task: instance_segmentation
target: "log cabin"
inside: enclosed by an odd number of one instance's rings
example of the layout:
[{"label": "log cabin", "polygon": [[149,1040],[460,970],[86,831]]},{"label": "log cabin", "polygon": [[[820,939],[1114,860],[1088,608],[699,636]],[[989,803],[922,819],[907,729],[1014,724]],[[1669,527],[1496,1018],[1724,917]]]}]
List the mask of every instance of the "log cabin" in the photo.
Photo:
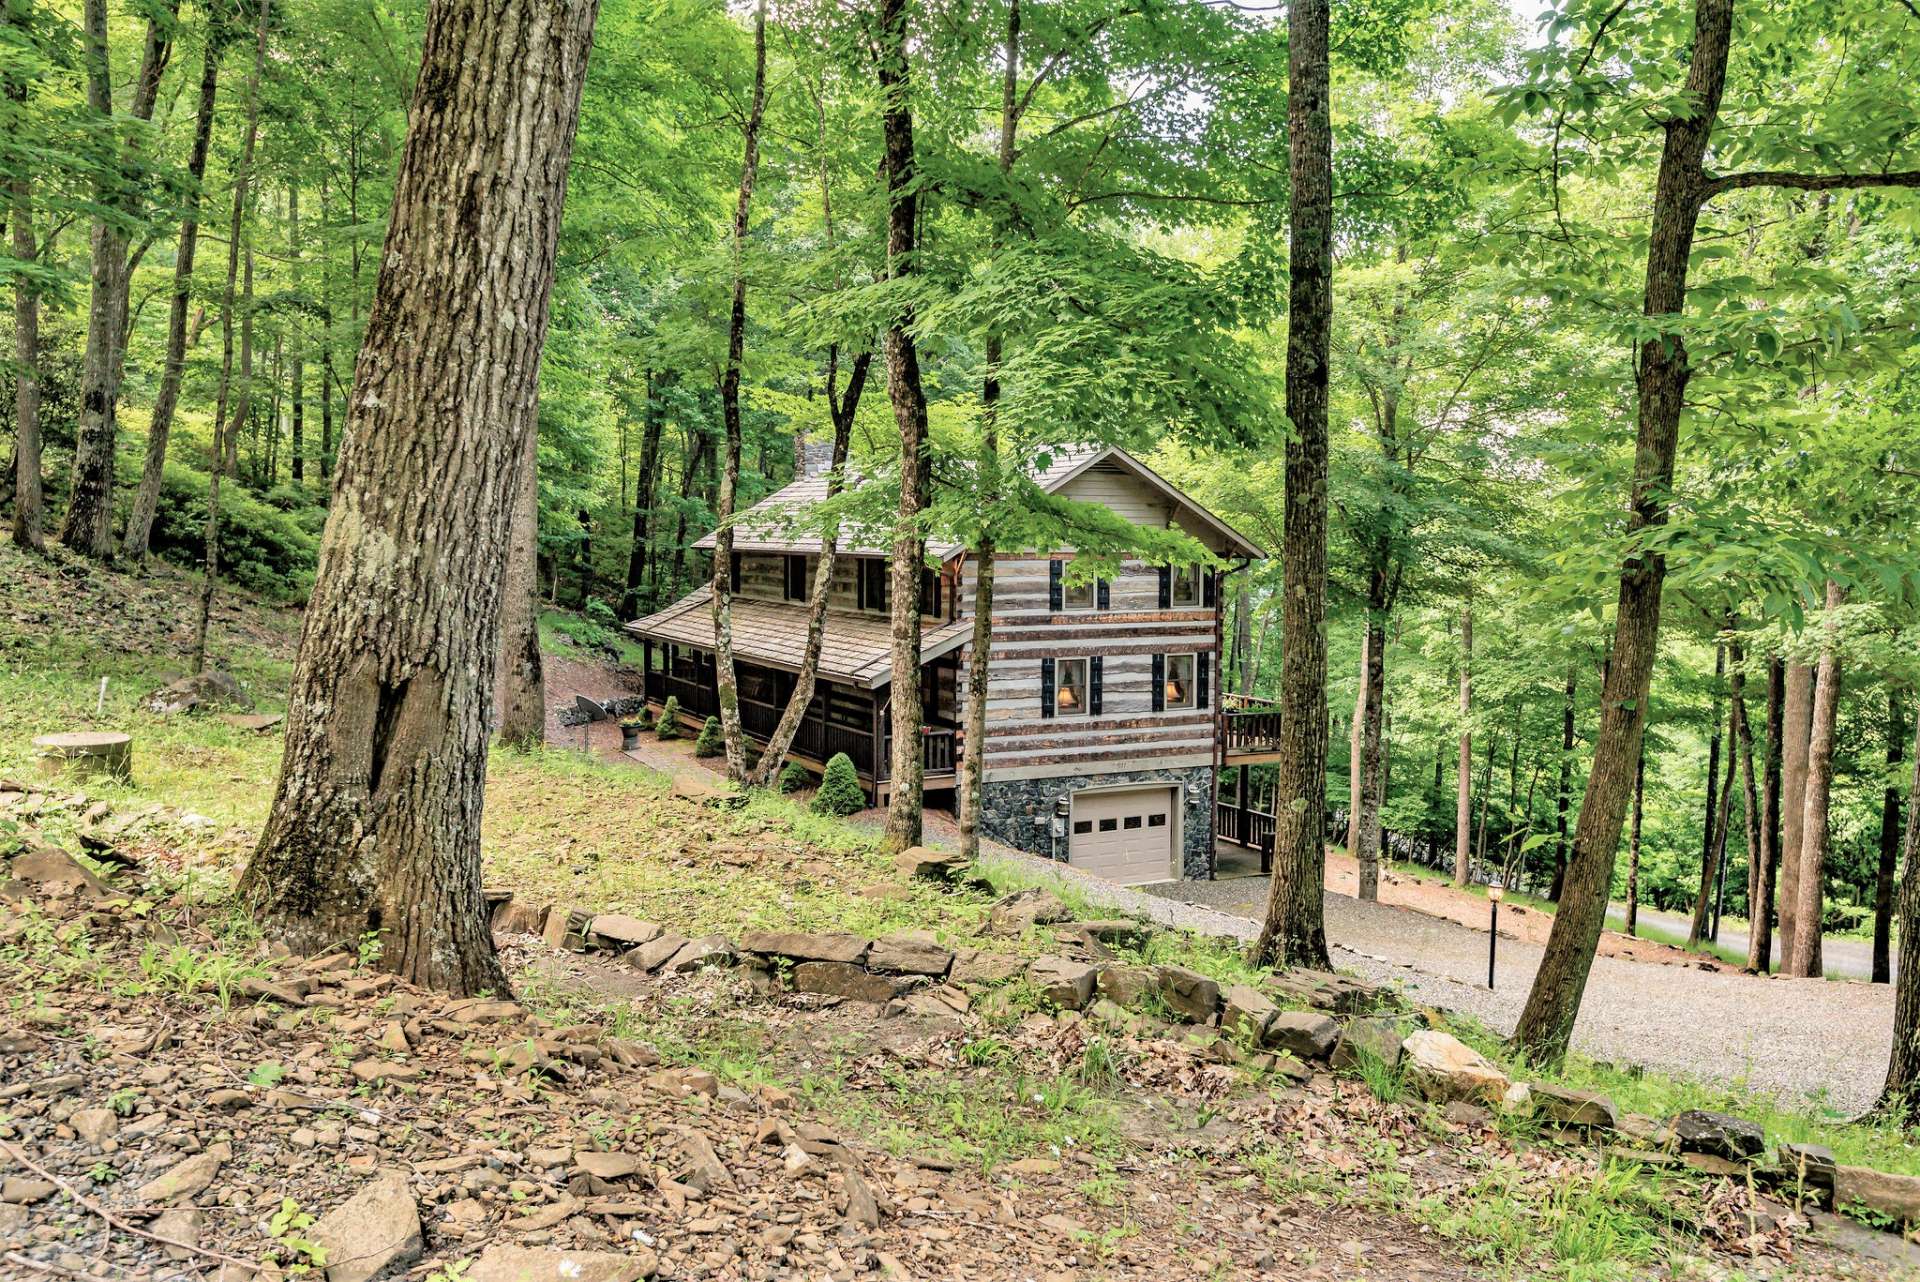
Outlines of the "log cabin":
[{"label": "log cabin", "polygon": [[[1224,692],[1219,678],[1225,578],[1264,554],[1260,548],[1124,450],[1110,447],[1060,453],[1034,479],[1044,491],[1099,504],[1136,523],[1184,531],[1207,548],[1216,562],[1167,566],[1125,560],[1114,579],[1077,584],[1065,572],[1071,549],[998,553],[985,743],[969,746],[960,731],[967,690],[977,558],[964,546],[930,546],[921,584],[924,787],[928,806],[953,808],[962,753],[985,752],[981,830],[994,840],[1128,884],[1212,876],[1222,841],[1270,856],[1271,817],[1248,809],[1248,766],[1275,759],[1279,717],[1269,704]],[[732,624],[743,727],[750,738],[764,744],[784,709],[803,656],[808,598],[821,545],[793,519],[828,495],[824,457],[802,442],[796,453],[798,479],[740,517],[731,568]],[[815,694],[789,756],[817,772],[838,751],[849,755],[871,800],[884,805],[891,791],[889,553],[879,539],[844,530],[836,554]],[[718,710],[710,587],[703,586],[665,609],[626,625],[645,648],[645,697],[654,716],[672,695],[690,726]],[[1233,803],[1219,804],[1223,774],[1233,783]],[[694,546],[712,550],[712,534]]]}]

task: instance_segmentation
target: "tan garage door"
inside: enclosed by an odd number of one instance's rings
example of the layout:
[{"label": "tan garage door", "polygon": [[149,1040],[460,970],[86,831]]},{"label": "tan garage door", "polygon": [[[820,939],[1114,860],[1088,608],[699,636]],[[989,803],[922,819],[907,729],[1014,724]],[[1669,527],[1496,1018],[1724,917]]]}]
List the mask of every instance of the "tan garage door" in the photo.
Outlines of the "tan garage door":
[{"label": "tan garage door", "polygon": [[1174,789],[1165,786],[1140,789],[1078,792],[1073,797],[1068,861],[1075,866],[1124,885],[1168,880],[1174,876],[1173,844],[1176,827]]}]

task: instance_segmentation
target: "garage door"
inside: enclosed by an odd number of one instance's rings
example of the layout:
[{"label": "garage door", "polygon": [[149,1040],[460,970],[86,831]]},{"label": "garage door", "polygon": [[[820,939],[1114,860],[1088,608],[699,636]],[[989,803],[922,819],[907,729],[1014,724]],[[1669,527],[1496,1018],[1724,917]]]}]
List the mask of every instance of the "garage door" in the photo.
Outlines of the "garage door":
[{"label": "garage door", "polygon": [[1068,862],[1079,868],[1123,884],[1163,881],[1174,877],[1173,844],[1176,825],[1174,789],[1166,787],[1140,789],[1078,792],[1073,797]]}]

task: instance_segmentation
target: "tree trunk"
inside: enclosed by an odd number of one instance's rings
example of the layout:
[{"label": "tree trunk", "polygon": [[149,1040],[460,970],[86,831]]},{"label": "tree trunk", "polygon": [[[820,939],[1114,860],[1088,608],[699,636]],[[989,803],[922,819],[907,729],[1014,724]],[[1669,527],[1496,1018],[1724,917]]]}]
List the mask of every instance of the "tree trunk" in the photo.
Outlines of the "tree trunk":
[{"label": "tree trunk", "polygon": [[141,479],[135,493],[122,544],[122,555],[137,562],[147,554],[163,478],[170,434],[182,383],[188,332],[188,312],[197,246],[201,188],[205,177],[215,110],[218,73],[222,46],[217,20],[210,17],[200,81],[194,133],[188,164],[189,183],[184,194],[184,211],[178,239],[173,290],[170,302],[167,348],[160,385],[151,415]]},{"label": "tree trunk", "polygon": [[1813,714],[1815,675],[1812,666],[1790,663],[1786,666],[1781,747],[1779,880],[1778,901],[1781,970],[1786,973],[1797,928],[1799,905],[1799,880],[1809,746]]},{"label": "tree trunk", "polygon": [[1708,886],[1708,917],[1705,933],[1706,940],[1717,942],[1726,875],[1726,852],[1730,836],[1732,798],[1736,780],[1737,762],[1729,739],[1720,787],[1715,823],[1715,843],[1710,855],[1713,873]]},{"label": "tree trunk", "polygon": [[[1752,955],[1752,937],[1768,928],[1767,914],[1771,912],[1771,875],[1764,870],[1768,852],[1761,810],[1759,781],[1755,769],[1752,732],[1745,694],[1745,655],[1739,641],[1730,642],[1731,679],[1729,696],[1732,738],[1731,749],[1740,765],[1748,866],[1748,912],[1753,921],[1749,934],[1749,959]],[[1767,903],[1762,904],[1762,879],[1766,881]]]},{"label": "tree trunk", "polygon": [[1875,895],[1871,983],[1888,983],[1891,979],[1890,939],[1896,867],[1899,852],[1901,807],[1899,791],[1895,781],[1896,769],[1902,763],[1905,729],[1902,710],[1896,693],[1890,688],[1887,698],[1887,781],[1884,789]]},{"label": "tree trunk", "polygon": [[[82,370],[80,418],[77,424],[71,495],[58,540],[78,552],[98,559],[111,556],[114,470],[117,435],[116,409],[123,365],[130,279],[127,224],[138,212],[139,135],[135,133],[120,149],[114,163],[102,163],[93,193],[102,210],[93,227],[87,340]],[[112,136],[114,111],[108,43],[107,0],[85,0],[83,7],[83,41],[88,107]],[[142,123],[152,119],[162,74],[171,52],[170,35],[176,3],[169,3],[148,19],[143,52],[127,114]]]},{"label": "tree trunk", "polygon": [[514,483],[515,494],[501,589],[499,660],[495,696],[499,736],[503,743],[522,749],[536,747],[544,741],[545,717],[544,667],[538,631],[538,441],[537,404],[532,416],[535,427],[526,433]]},{"label": "tree trunk", "polygon": [[[918,363],[911,303],[900,303],[886,323],[885,344],[890,398],[902,440],[899,505],[891,561],[891,794],[885,834],[885,847],[894,852],[919,844],[922,836],[923,712],[920,695],[921,573],[925,559],[920,514],[927,504],[930,461],[927,406]],[[906,0],[880,0],[878,79],[882,94],[883,172],[887,198],[887,268],[890,278],[903,282],[915,274],[918,193],[907,38]]]},{"label": "tree trunk", "polygon": [[1826,586],[1823,646],[1817,670],[1801,829],[1801,852],[1796,888],[1797,903],[1794,938],[1787,946],[1787,974],[1813,978],[1824,973],[1821,953],[1824,867],[1830,843],[1829,813],[1838,705],[1842,694],[1837,612],[1844,601],[1844,590],[1831,579]]},{"label": "tree trunk", "polygon": [[1644,751],[1636,762],[1634,778],[1629,845],[1629,867],[1627,885],[1625,915],[1625,933],[1630,936],[1636,935],[1639,898],[1638,893],[1644,794]]},{"label": "tree trunk", "polygon": [[[39,292],[23,272],[15,275],[13,293],[15,378],[14,395],[15,450],[13,459],[15,488],[11,532],[15,545],[38,551],[44,550],[39,361]],[[20,169],[9,181],[12,255],[21,265],[36,261],[39,255],[32,213],[32,179]],[[7,96],[16,104],[25,104],[29,92],[25,75],[7,76]],[[27,10],[9,7],[9,24],[23,30],[30,21]]]},{"label": "tree trunk", "polygon": [[1561,752],[1556,797],[1556,840],[1554,869],[1548,899],[1557,902],[1563,891],[1567,862],[1567,844],[1572,760],[1575,745],[1577,680],[1576,665],[1569,663],[1564,696]]},{"label": "tree trunk", "polygon": [[621,614],[626,619],[638,618],[644,612],[641,605],[641,589],[649,552],[651,520],[660,461],[660,449],[664,416],[655,396],[652,371],[647,371],[645,385],[647,397],[643,414],[643,430],[641,454],[636,479],[631,543]]},{"label": "tree trunk", "polygon": [[1785,669],[1779,655],[1771,655],[1768,662],[1765,755],[1761,778],[1758,839],[1761,850],[1755,876],[1756,891],[1748,909],[1751,919],[1747,971],[1764,975],[1771,969],[1773,928],[1782,841],[1780,819],[1781,787],[1781,745],[1783,732]]},{"label": "tree trunk", "polygon": [[[331,256],[323,252],[321,256],[322,289],[322,306],[327,328],[321,347],[320,401],[322,438],[319,468],[324,489],[330,489],[333,455],[332,391],[335,378],[333,362],[334,322],[331,264]],[[329,192],[324,169],[322,183],[322,215],[325,219]]]},{"label": "tree trunk", "polygon": [[1722,747],[1722,723],[1719,688],[1725,676],[1726,649],[1723,643],[1716,646],[1715,687],[1709,757],[1707,766],[1700,881],[1686,943],[1687,948],[1694,948],[1700,943],[1706,931],[1717,868],[1715,849],[1722,844],[1717,838],[1717,825],[1725,810],[1719,798],[1719,766]]},{"label": "tree trunk", "polygon": [[1908,796],[1903,869],[1897,910],[1899,915],[1898,938],[1899,956],[1894,985],[1895,999],[1892,1048],[1886,1080],[1877,1109],[1910,1126],[1920,1123],[1920,716],[1915,716],[1916,736],[1913,752],[1914,767]]},{"label": "tree trunk", "polygon": [[[295,312],[288,327],[289,355],[289,476],[296,489],[303,486],[305,474],[304,416],[305,412],[303,315]],[[302,247],[299,226],[299,189],[297,181],[290,181],[288,188],[287,208],[291,282],[296,296],[302,289],[301,269]]]},{"label": "tree trunk", "polygon": [[732,281],[727,358],[720,389],[725,440],[712,571],[711,608],[715,639],[717,701],[729,779],[742,783],[747,778],[747,747],[739,709],[739,691],[732,637],[731,606],[731,571],[734,543],[733,520],[740,472],[743,435],[740,400],[746,318],[746,287],[744,248],[758,163],[759,134],[765,105],[765,0],[760,0],[755,12],[754,71],[750,103],[743,131],[744,152],[732,231]]},{"label": "tree trunk", "polygon": [[[209,641],[211,608],[219,569],[219,525],[221,484],[233,453],[232,444],[246,417],[249,389],[244,379],[230,425],[227,416],[233,380],[236,285],[259,126],[259,99],[266,58],[271,4],[263,0],[256,33],[254,58],[247,85],[242,151],[234,172],[227,259],[221,314],[223,353],[214,417],[209,468],[208,504],[203,531],[203,567],[192,659],[194,673],[205,671]],[[251,302],[251,257],[247,257],[249,306]]]},{"label": "tree trunk", "polygon": [[1325,604],[1327,559],[1328,389],[1332,311],[1332,204],[1328,0],[1298,0],[1289,7],[1290,272],[1285,407],[1292,429],[1285,446],[1281,710],[1283,731],[1277,760],[1273,878],[1255,955],[1264,962],[1325,968],[1329,963],[1323,916],[1327,731]]},{"label": "tree trunk", "polygon": [[382,966],[411,982],[460,993],[506,990],[482,898],[480,844],[503,565],[535,399],[565,186],[596,6],[592,0],[481,4],[433,0],[379,275],[289,701],[282,772],[260,845],[237,888],[268,936],[305,953],[379,933]]},{"label": "tree trunk", "polygon": [[[1605,918],[1615,858],[1640,750],[1657,640],[1666,563],[1657,538],[1668,519],[1679,427],[1690,369],[1685,344],[1677,332],[1655,332],[1640,347],[1637,380],[1638,420],[1634,477],[1613,644],[1589,781],[1578,819],[1565,890],[1513,1042],[1533,1062],[1558,1062],[1567,1048]],[[1644,309],[1658,331],[1684,310],[1689,256],[1705,190],[1704,158],[1724,89],[1732,21],[1732,0],[1696,0],[1694,36],[1684,94],[1667,120],[1650,230]]]},{"label": "tree trunk", "polygon": [[1361,746],[1362,769],[1357,822],[1358,898],[1370,902],[1377,901],[1381,838],[1380,817],[1383,800],[1384,649],[1386,644],[1385,595],[1385,571],[1376,567],[1370,596],[1380,601],[1376,607],[1370,600],[1365,644],[1366,666],[1362,681],[1363,707]]},{"label": "tree trunk", "polygon": [[1358,677],[1349,728],[1349,753],[1347,830],[1344,843],[1351,858],[1358,859],[1359,849],[1358,815],[1363,787],[1363,731],[1367,693],[1367,676],[1369,668],[1369,647],[1372,630],[1370,625],[1363,629]]},{"label": "tree trunk", "polygon": [[1461,648],[1458,707],[1460,723],[1456,777],[1456,816],[1454,885],[1462,887],[1468,884],[1471,872],[1472,774],[1471,695],[1472,625],[1471,602],[1461,610]]}]

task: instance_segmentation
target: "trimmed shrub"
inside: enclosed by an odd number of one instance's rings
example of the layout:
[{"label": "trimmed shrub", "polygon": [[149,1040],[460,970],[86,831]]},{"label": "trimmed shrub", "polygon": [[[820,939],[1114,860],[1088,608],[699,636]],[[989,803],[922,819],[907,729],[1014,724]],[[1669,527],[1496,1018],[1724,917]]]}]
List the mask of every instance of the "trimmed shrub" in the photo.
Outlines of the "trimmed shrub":
[{"label": "trimmed shrub", "polygon": [[866,808],[866,798],[853,763],[845,753],[841,751],[829,759],[811,807],[815,813],[843,816],[850,815]]},{"label": "trimmed shrub", "polygon": [[709,758],[721,755],[725,752],[725,743],[717,716],[709,716],[703,725],[698,735],[695,746],[695,756],[699,758]]},{"label": "trimmed shrub", "polygon": [[657,736],[662,739],[672,739],[680,737],[679,715],[680,707],[677,696],[669,695],[665,702],[655,727]]},{"label": "trimmed shrub", "polygon": [[810,772],[798,762],[789,761],[779,773],[777,780],[778,791],[783,794],[789,794],[807,787],[811,782]]}]

